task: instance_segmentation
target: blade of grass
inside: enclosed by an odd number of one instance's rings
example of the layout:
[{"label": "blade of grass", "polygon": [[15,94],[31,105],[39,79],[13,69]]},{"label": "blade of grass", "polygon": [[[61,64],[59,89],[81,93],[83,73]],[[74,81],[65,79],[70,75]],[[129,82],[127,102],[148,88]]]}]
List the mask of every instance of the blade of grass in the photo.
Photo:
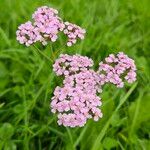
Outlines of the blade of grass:
[{"label": "blade of grass", "polygon": [[140,103],[143,96],[143,92],[145,91],[141,91],[139,96],[137,100],[135,111],[132,121],[131,126],[131,128],[129,132],[129,137],[131,137],[133,133],[134,128],[136,123],[137,118],[139,113]]},{"label": "blade of grass", "polygon": [[117,141],[121,149],[121,150],[125,150],[125,149],[119,140]]},{"label": "blade of grass", "polygon": [[6,103],[1,103],[0,106],[1,109],[5,104]]},{"label": "blade of grass", "polygon": [[67,132],[70,139],[71,145],[73,145],[73,138],[70,130],[67,126],[66,128]]},{"label": "blade of grass", "polygon": [[5,41],[8,46],[11,46],[11,43],[4,30],[0,27],[0,34]]},{"label": "blade of grass", "polygon": [[7,92],[11,91],[11,88],[10,88],[6,89],[6,90],[1,92],[0,94],[0,98],[1,97],[7,93]]},{"label": "blade of grass", "polygon": [[82,139],[88,127],[88,123],[83,129],[79,136],[80,137],[77,137],[76,141],[74,143],[74,148],[76,148],[76,147]]},{"label": "blade of grass", "polygon": [[61,136],[62,137],[66,136],[61,132],[57,130],[59,129],[57,129],[53,128],[49,126],[48,129],[53,132]]}]

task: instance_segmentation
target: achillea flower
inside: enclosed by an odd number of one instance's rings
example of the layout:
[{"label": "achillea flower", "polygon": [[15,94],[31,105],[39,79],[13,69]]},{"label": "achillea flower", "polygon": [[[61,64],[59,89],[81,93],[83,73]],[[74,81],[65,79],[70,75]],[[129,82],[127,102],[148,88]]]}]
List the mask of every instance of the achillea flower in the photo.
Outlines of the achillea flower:
[{"label": "achillea flower", "polygon": [[102,105],[100,97],[97,96],[97,93],[102,91],[101,88],[101,77],[95,71],[90,69],[93,65],[93,61],[87,57],[86,56],[84,57],[79,55],[75,55],[71,56],[66,54],[65,55],[61,55],[59,59],[57,60],[53,66],[55,71],[58,76],[61,75],[65,76],[65,78],[63,82],[63,87],[56,87],[55,91],[54,92],[54,96],[51,103],[52,112],[58,114],[58,124],[61,125],[73,127],[80,126],[84,126],[87,120],[87,119],[92,118],[96,121],[98,121],[102,116],[101,110],[98,107]]},{"label": "achillea flower", "polygon": [[102,105],[101,98],[97,94],[102,92],[102,86],[108,82],[115,84],[118,87],[122,87],[124,84],[123,79],[127,80],[130,84],[136,80],[136,68],[133,60],[123,53],[121,52],[115,56],[112,54],[108,56],[105,60],[105,62],[101,62],[99,69],[96,73],[93,69],[92,71],[93,61],[85,56],[75,55],[71,56],[66,54],[65,55],[61,55],[59,59],[55,61],[55,64],[53,65],[53,69],[59,77],[61,75],[65,77],[63,83],[63,87],[56,87],[51,103],[51,111],[58,114],[58,124],[71,127],[77,127],[77,126],[81,127],[85,125],[88,119],[93,118],[95,122],[102,118],[102,113],[100,108],[98,108]]},{"label": "achillea flower", "polygon": [[79,39],[83,40],[84,38],[84,34],[86,33],[85,29],[83,29],[80,27],[74,24],[67,22],[63,23],[65,24],[65,28],[63,32],[65,33],[63,34],[66,34],[68,38],[67,46],[71,46],[77,42],[77,39]]},{"label": "achillea flower", "polygon": [[26,22],[26,23],[19,26],[17,31],[16,34],[17,36],[17,40],[22,44],[26,44],[24,45],[29,46],[34,43],[38,41],[41,37],[37,29],[37,28],[34,27],[30,21]]},{"label": "achillea flower", "polygon": [[52,40],[50,41],[55,42],[57,40],[59,31],[63,31],[63,30],[65,26],[62,20],[62,19],[57,16],[58,12],[58,11],[52,8],[46,7],[48,6],[45,6],[38,8],[37,11],[35,11],[33,15],[32,16],[32,17],[34,21],[34,26],[36,26],[37,27],[40,34],[43,38],[41,40],[42,44],[47,44],[47,42],[45,41]]},{"label": "achillea flower", "polygon": [[[33,14],[32,16],[33,22],[33,26],[32,23],[30,21],[20,26],[17,32],[17,40],[22,44],[26,44],[24,45],[29,46],[34,43],[38,41],[42,43],[44,45],[46,45],[48,41],[55,42],[58,38],[59,31],[60,32],[62,32],[67,35],[69,39],[67,43],[67,46],[71,46],[71,45],[76,43],[77,38],[83,39],[84,37],[85,30],[74,24],[68,23],[64,23],[62,19],[58,16],[58,12],[56,9],[50,8],[46,6],[41,6],[43,7],[39,7]],[[34,34],[36,35],[37,33],[38,38],[35,38]],[[30,23],[30,27],[28,27],[29,25]],[[24,33],[25,32],[27,33]]]},{"label": "achillea flower", "polygon": [[130,58],[122,52],[120,52],[115,56],[112,54],[109,55],[109,57],[105,58],[105,62],[100,62],[99,67],[99,71],[100,75],[103,75],[105,82],[109,82],[112,83],[118,87],[120,87],[120,88],[124,86],[124,80],[127,80],[128,83],[131,83],[135,81],[136,79],[136,67],[134,63],[134,60]]}]

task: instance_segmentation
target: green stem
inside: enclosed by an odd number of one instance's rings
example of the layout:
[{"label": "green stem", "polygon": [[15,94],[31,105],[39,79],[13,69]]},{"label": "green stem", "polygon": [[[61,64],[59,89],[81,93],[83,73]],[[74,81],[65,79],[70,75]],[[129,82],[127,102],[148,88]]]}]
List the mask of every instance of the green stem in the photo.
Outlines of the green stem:
[{"label": "green stem", "polygon": [[53,63],[53,60],[51,59],[47,56],[40,50],[34,45],[33,46],[38,52],[40,54],[46,59],[50,62]]}]

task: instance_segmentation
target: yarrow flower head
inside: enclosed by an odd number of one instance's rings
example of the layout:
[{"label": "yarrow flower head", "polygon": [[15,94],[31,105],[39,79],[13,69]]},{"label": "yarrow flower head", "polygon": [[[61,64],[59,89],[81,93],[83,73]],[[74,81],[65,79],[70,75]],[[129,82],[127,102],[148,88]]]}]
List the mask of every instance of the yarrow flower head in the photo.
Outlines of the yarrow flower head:
[{"label": "yarrow flower head", "polygon": [[93,66],[93,61],[87,57],[85,56],[75,55],[71,56],[66,54],[62,55],[61,55],[59,59],[55,61],[55,63],[53,66],[54,70],[58,76],[61,75],[65,76],[65,78],[63,82],[63,87],[56,87],[55,91],[54,92],[54,96],[51,103],[52,111],[54,113],[58,113],[58,124],[61,125],[73,127],[80,126],[84,126],[87,120],[87,119],[92,118],[96,121],[103,116],[102,115],[102,111],[97,107],[102,105],[101,100],[96,94],[101,91],[100,82],[100,78],[98,74],[93,70],[89,69]]},{"label": "yarrow flower head", "polygon": [[55,63],[53,66],[54,70],[58,76],[61,75],[65,76],[65,78],[63,82],[63,87],[56,87],[55,91],[54,92],[54,96],[51,103],[52,111],[54,113],[58,113],[58,124],[61,125],[73,127],[80,126],[84,126],[87,120],[87,119],[92,118],[96,121],[97,121],[102,117],[102,113],[100,109],[97,107],[101,106],[101,99],[96,94],[101,91],[100,82],[100,77],[95,71],[90,69],[93,65],[93,61],[87,57],[85,56],[75,55],[71,56],[66,54],[62,55],[61,55],[59,59],[55,61]]},{"label": "yarrow flower head", "polygon": [[84,38],[85,33],[86,33],[85,29],[83,29],[80,27],[74,24],[67,22],[63,23],[65,24],[65,28],[63,32],[67,35],[68,39],[67,45],[70,46],[71,46],[77,42],[77,39],[79,39],[83,40]]},{"label": "yarrow flower head", "polygon": [[46,7],[48,6],[45,6],[38,8],[32,16],[32,17],[34,21],[34,26],[36,26],[37,27],[39,32],[42,37],[41,41],[43,44],[47,44],[47,42],[45,41],[52,40],[50,41],[55,42],[57,40],[59,31],[63,31],[64,27],[65,27],[63,22],[61,18],[59,18],[57,14],[58,14],[58,11],[52,8]]},{"label": "yarrow flower head", "polygon": [[[58,16],[58,12],[56,9],[50,8],[46,6],[41,6],[43,7],[40,7],[32,14],[33,24],[29,21],[26,23],[19,26],[17,32],[17,39],[20,43],[21,44],[26,44],[24,45],[29,46],[32,44],[36,42],[40,42],[44,45],[46,45],[48,41],[55,42],[58,38],[58,33],[61,32],[65,33],[68,37],[69,39],[67,43],[67,46],[70,46],[76,43],[76,39],[78,38],[83,39],[84,37],[85,30],[74,24],[69,23],[69,24],[63,22],[63,20]],[[38,35],[38,38],[33,38],[35,37],[31,34],[35,34],[34,33]],[[29,32],[24,35],[24,30],[26,30]],[[26,26],[29,26],[30,23],[30,28]],[[67,33],[65,32],[68,31]],[[72,26],[72,30],[71,28]]]},{"label": "yarrow flower head", "polygon": [[23,24],[20,26],[19,27],[16,33],[17,35],[17,40],[22,44],[26,44],[24,45],[29,46],[34,43],[40,39],[40,35],[37,29],[37,28],[34,27],[30,21],[26,22],[25,24]]},{"label": "yarrow flower head", "polygon": [[102,75],[105,80],[105,82],[109,82],[112,83],[118,87],[120,87],[120,88],[124,86],[124,80],[125,80],[129,83],[133,83],[136,79],[136,67],[133,59],[130,58],[122,52],[120,52],[115,56],[114,54],[110,54],[109,57],[105,58],[105,62],[100,62],[99,67],[99,73]]},{"label": "yarrow flower head", "polygon": [[77,127],[77,126],[81,127],[85,125],[88,119],[92,118],[96,121],[103,117],[100,107],[102,105],[101,98],[97,94],[102,92],[102,85],[103,85],[109,82],[114,84],[118,87],[122,87],[122,75],[125,74],[124,79],[131,83],[136,80],[136,74],[135,72],[136,68],[133,60],[123,53],[121,52],[115,56],[112,54],[105,59],[105,63],[101,61],[99,69],[96,73],[91,67],[93,66],[93,61],[89,58],[85,56],[75,55],[71,56],[66,54],[60,56],[60,58],[56,60],[54,66],[53,64],[53,69],[59,77],[61,75],[65,77],[63,81],[63,86],[61,87],[57,86],[54,91],[54,95],[51,102],[51,111],[58,114],[58,124],[71,127]]}]

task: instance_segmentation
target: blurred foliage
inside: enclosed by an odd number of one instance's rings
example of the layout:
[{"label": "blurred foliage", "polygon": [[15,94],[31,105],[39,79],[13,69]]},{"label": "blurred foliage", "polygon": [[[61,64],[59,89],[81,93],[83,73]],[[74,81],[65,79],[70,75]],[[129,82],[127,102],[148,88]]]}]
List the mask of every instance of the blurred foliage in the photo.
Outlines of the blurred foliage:
[{"label": "blurred foliage", "polygon": [[[150,14],[149,12],[150,0],[91,0],[38,0],[0,0],[0,149],[5,150],[71,150],[75,149],[80,150],[111,150],[115,149],[122,150],[150,150],[150,96],[149,92],[150,82],[150,29]],[[110,53],[116,53],[119,51],[123,51],[136,61],[138,78],[136,83],[132,85],[127,84],[123,89],[117,89],[111,85],[105,85],[103,94],[101,95],[103,103],[102,109],[104,116],[100,121],[96,122],[90,119],[84,128],[67,128],[57,125],[57,117],[50,112],[49,104],[54,89],[56,85],[60,85],[61,79],[57,78],[52,69],[52,63],[48,61],[39,54],[34,47],[26,47],[21,45],[17,42],[15,33],[18,25],[30,19],[32,14],[36,8],[43,5],[47,5],[55,8],[59,10],[60,14],[64,19],[78,24],[87,30],[86,39],[69,48],[64,45],[65,39],[61,36],[55,44],[49,43],[45,48],[39,44],[35,44],[45,55],[54,60],[62,53],[75,54],[77,53],[91,57],[95,63],[95,68],[97,68],[99,62]]]}]

